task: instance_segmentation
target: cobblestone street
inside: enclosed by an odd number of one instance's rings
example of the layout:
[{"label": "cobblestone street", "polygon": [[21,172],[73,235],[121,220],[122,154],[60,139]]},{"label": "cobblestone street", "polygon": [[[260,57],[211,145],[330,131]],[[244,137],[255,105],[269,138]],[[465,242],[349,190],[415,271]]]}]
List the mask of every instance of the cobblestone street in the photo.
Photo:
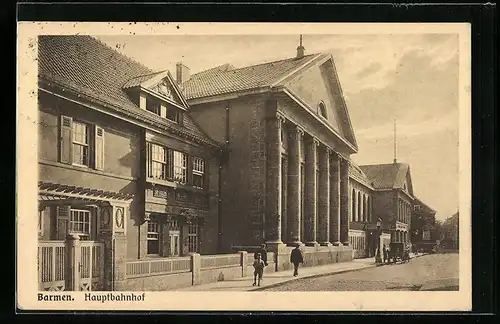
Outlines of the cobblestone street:
[{"label": "cobblestone street", "polygon": [[[389,265],[357,271],[334,275],[312,278],[306,278],[286,283],[285,284],[267,289],[264,291],[375,291],[383,290],[392,291],[403,291],[420,290],[423,285],[428,286],[433,288],[445,286],[453,286],[457,285],[459,264],[459,255],[455,253],[453,254],[440,254],[428,255],[413,259],[409,263],[403,264]],[[458,290],[456,286],[451,290]]]}]

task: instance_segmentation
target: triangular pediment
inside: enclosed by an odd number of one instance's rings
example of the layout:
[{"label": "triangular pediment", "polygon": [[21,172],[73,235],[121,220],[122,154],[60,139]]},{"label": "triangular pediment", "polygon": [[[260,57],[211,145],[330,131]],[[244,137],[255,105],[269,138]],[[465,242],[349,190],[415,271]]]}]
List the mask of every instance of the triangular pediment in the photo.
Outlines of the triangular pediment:
[{"label": "triangular pediment", "polygon": [[315,61],[283,82],[281,84],[290,92],[306,104],[307,108],[332,128],[345,140],[350,143],[353,147],[357,148],[357,144],[347,108],[342,92],[340,84],[335,68],[332,56],[325,56],[322,60]]},{"label": "triangular pediment", "polygon": [[157,95],[161,97],[165,98],[182,106],[184,105],[180,97],[176,92],[172,84],[168,78],[167,76],[156,83],[152,85],[150,85],[147,89],[153,92]]},{"label": "triangular pediment", "polygon": [[137,89],[148,92],[158,98],[183,109],[187,109],[188,105],[179,87],[168,70],[159,72],[150,75],[140,76],[128,81],[123,88],[128,89]]}]

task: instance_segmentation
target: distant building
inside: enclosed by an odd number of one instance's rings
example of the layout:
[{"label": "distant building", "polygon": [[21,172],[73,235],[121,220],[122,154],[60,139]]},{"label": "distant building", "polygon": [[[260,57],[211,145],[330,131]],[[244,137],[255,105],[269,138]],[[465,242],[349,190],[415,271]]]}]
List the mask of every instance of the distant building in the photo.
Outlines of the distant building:
[{"label": "distant building", "polygon": [[413,205],[412,218],[411,225],[412,223],[411,239],[412,243],[416,245],[418,249],[419,248],[426,250],[431,249],[436,244],[436,240],[439,240],[439,234],[436,228],[436,218],[435,220],[436,211],[426,204],[419,198],[415,198]]},{"label": "distant building", "polygon": [[459,247],[459,211],[453,215],[445,220],[442,225],[443,234],[441,243],[443,247],[458,249]]}]

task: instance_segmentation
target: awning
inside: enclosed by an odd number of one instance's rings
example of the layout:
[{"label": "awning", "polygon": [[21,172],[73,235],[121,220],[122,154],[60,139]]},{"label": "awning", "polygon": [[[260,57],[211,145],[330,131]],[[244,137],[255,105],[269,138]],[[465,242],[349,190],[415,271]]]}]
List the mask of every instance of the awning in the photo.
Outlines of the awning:
[{"label": "awning", "polygon": [[63,201],[67,202],[72,201],[99,202],[108,202],[113,200],[118,201],[129,201],[133,199],[134,195],[132,194],[108,191],[101,190],[87,187],[80,187],[39,181],[38,187],[39,191],[39,201],[47,202]]}]

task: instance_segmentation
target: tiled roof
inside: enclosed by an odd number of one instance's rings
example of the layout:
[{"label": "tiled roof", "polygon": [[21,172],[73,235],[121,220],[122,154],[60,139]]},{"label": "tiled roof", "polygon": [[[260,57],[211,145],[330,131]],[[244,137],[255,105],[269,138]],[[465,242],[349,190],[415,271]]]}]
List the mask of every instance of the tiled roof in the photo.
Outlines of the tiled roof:
[{"label": "tiled roof", "polygon": [[144,82],[166,71],[158,71],[160,72],[155,72],[150,74],[144,75],[139,76],[131,79],[124,84],[122,88],[126,89],[138,86],[142,84]]},{"label": "tiled roof", "polygon": [[349,168],[349,176],[354,179],[363,184],[369,187],[373,187],[371,180],[368,178],[358,165],[351,160],[351,166],[353,166]]},{"label": "tiled roof", "polygon": [[[38,44],[39,78],[49,81],[110,105],[116,109],[137,114],[152,114],[139,108],[131,99],[123,88],[125,85],[130,86],[138,82],[142,82],[164,71],[156,72],[118,52],[91,36],[71,36],[39,36]],[[189,115],[185,113],[183,126],[163,119],[159,121],[170,128],[204,140],[213,143],[195,124]],[[154,116],[146,116],[154,119]]]},{"label": "tiled roof", "polygon": [[226,64],[192,75],[190,79],[183,83],[184,94],[187,99],[193,99],[241,91],[257,89],[270,86],[285,76],[316,58],[320,54],[312,54],[299,58],[292,58],[239,68],[236,68],[230,64]]},{"label": "tiled roof", "polygon": [[402,188],[404,183],[406,179],[406,175],[409,169],[409,165],[402,163],[393,163],[389,164],[365,165],[360,165],[360,168],[368,178],[372,182],[375,189]]}]

